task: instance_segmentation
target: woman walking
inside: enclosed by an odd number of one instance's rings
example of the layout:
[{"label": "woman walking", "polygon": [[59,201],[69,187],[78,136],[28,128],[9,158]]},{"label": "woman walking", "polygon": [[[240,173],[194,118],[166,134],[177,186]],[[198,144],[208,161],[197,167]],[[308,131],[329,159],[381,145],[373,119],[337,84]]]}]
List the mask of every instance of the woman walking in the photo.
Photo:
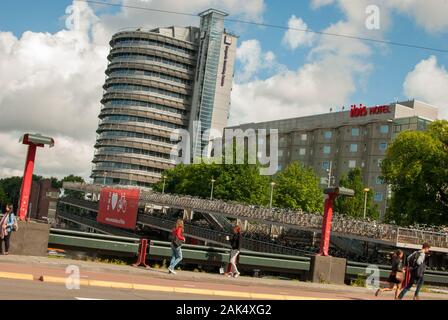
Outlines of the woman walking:
[{"label": "woman walking", "polygon": [[238,270],[236,265],[236,261],[241,249],[242,236],[241,235],[241,229],[239,226],[235,226],[233,230],[234,234],[230,240],[231,247],[232,249],[230,253],[230,258],[231,272],[226,276],[230,277],[234,276],[233,277],[237,278],[240,274]]},{"label": "woman walking", "polygon": [[168,268],[169,273],[176,274],[175,269],[175,268],[182,259],[182,252],[181,248],[182,244],[186,241],[183,235],[184,224],[182,219],[177,219],[175,227],[172,231],[172,235],[173,239],[171,243],[172,253],[172,257],[170,265]]},{"label": "woman walking", "polygon": [[390,286],[385,288],[376,290],[375,296],[378,296],[380,292],[390,291],[394,290],[395,285],[396,286],[395,293],[395,299],[398,299],[399,291],[400,293],[402,283],[404,279],[403,264],[403,258],[404,254],[402,250],[397,250],[392,257],[392,269],[389,277],[387,281]]},{"label": "woman walking", "polygon": [[[10,237],[13,230],[14,232],[15,216],[13,212],[13,207],[10,203],[6,207],[6,211],[4,215],[0,221],[1,234],[0,241],[0,250],[2,255],[8,255],[9,253],[10,241]],[[3,252],[3,241],[5,244],[5,249]]]}]

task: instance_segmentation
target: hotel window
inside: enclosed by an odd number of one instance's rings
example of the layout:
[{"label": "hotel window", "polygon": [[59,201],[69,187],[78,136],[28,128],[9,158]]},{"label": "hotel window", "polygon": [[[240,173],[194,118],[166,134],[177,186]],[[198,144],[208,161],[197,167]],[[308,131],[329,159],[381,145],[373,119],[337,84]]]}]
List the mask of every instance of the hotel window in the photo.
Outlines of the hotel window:
[{"label": "hotel window", "polygon": [[385,151],[386,150],[388,145],[387,142],[383,142],[379,143],[379,148],[381,151]]},{"label": "hotel window", "polygon": [[283,150],[279,150],[278,152],[278,156],[281,157],[283,157]]},{"label": "hotel window", "polygon": [[328,178],[326,177],[321,177],[320,182],[321,185],[327,185],[328,181]]},{"label": "hotel window", "polygon": [[350,147],[350,152],[354,152],[353,153],[358,151],[358,144],[351,144]]},{"label": "hotel window", "polygon": [[380,131],[382,134],[386,134],[389,133],[389,125],[381,125],[380,127]]},{"label": "hotel window", "polygon": [[331,146],[324,146],[323,149],[323,153],[326,154],[330,154],[331,150]]},{"label": "hotel window", "polygon": [[383,184],[383,180],[379,177],[377,177],[376,180],[376,184],[379,185]]},{"label": "hotel window", "polygon": [[348,167],[351,168],[355,168],[356,166],[356,160],[349,160],[349,162]]},{"label": "hotel window", "polygon": [[299,151],[299,155],[303,156],[306,155],[306,149],[304,148],[300,148]]},{"label": "hotel window", "polygon": [[323,161],[322,164],[322,169],[326,170],[330,168],[330,162],[328,161]]},{"label": "hotel window", "polygon": [[380,192],[375,192],[374,199],[375,202],[379,202],[383,201],[383,194]]},{"label": "hotel window", "polygon": [[359,128],[352,128],[351,132],[352,136],[359,136],[360,132]]},{"label": "hotel window", "polygon": [[307,134],[301,134],[301,140],[303,141],[307,141]]},{"label": "hotel window", "polygon": [[332,132],[330,131],[325,131],[324,134],[325,139],[331,139],[332,137]]}]

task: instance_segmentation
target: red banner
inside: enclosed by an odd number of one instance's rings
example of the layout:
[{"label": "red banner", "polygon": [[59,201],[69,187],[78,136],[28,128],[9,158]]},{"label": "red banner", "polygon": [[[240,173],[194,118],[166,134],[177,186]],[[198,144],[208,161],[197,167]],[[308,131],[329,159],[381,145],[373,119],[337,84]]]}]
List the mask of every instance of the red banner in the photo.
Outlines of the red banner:
[{"label": "red banner", "polygon": [[99,223],[106,224],[121,228],[135,230],[137,218],[140,189],[124,189],[102,188],[100,198],[99,211],[97,217],[97,222]]}]

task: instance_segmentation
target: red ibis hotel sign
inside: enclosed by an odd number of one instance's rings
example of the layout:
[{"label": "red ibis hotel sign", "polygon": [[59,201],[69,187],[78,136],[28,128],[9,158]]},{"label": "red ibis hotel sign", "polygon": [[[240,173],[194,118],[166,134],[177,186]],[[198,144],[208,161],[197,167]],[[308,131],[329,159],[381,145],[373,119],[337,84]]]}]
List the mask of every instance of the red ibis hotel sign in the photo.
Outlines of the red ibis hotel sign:
[{"label": "red ibis hotel sign", "polygon": [[389,105],[375,106],[370,107],[364,106],[361,104],[359,106],[353,105],[351,106],[350,115],[351,118],[359,117],[363,117],[369,115],[373,115],[391,113],[390,107]]},{"label": "red ibis hotel sign", "polygon": [[106,224],[126,229],[135,230],[137,218],[140,189],[124,189],[102,188],[101,190],[99,208],[97,219],[98,223]]}]

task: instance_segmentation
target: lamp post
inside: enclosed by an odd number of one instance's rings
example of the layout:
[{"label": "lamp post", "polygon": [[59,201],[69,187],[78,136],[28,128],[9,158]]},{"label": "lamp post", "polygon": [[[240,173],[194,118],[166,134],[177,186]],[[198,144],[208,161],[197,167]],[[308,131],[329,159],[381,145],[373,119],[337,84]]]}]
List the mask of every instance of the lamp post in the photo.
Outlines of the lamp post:
[{"label": "lamp post", "polygon": [[164,195],[165,191],[165,187],[166,177],[164,176],[162,176],[163,182],[162,191],[162,195]]},{"label": "lamp post", "polygon": [[211,188],[211,193],[210,200],[213,200],[214,183],[216,181],[213,177],[211,180],[212,185]]},{"label": "lamp post", "polygon": [[20,191],[20,195],[18,215],[21,221],[25,220],[27,216],[28,208],[30,197],[34,167],[37,148],[42,148],[47,144],[50,148],[54,146],[54,139],[50,137],[43,136],[39,134],[31,134],[27,133],[21,137],[19,142],[25,145],[28,145],[28,149],[25,164],[24,172]]},{"label": "lamp post", "polygon": [[363,191],[365,192],[364,207],[364,213],[363,215],[365,220],[366,216],[366,211],[367,201],[367,197],[368,193],[370,190],[369,188],[365,188]]},{"label": "lamp post", "polygon": [[328,174],[328,176],[327,187],[330,188],[332,183],[332,179],[334,178],[332,175],[332,161],[330,161],[329,166],[330,167],[326,170]]},{"label": "lamp post", "polygon": [[270,185],[271,185],[270,196],[270,203],[269,208],[272,209],[273,195],[273,190],[276,183],[275,182],[271,182]]}]

